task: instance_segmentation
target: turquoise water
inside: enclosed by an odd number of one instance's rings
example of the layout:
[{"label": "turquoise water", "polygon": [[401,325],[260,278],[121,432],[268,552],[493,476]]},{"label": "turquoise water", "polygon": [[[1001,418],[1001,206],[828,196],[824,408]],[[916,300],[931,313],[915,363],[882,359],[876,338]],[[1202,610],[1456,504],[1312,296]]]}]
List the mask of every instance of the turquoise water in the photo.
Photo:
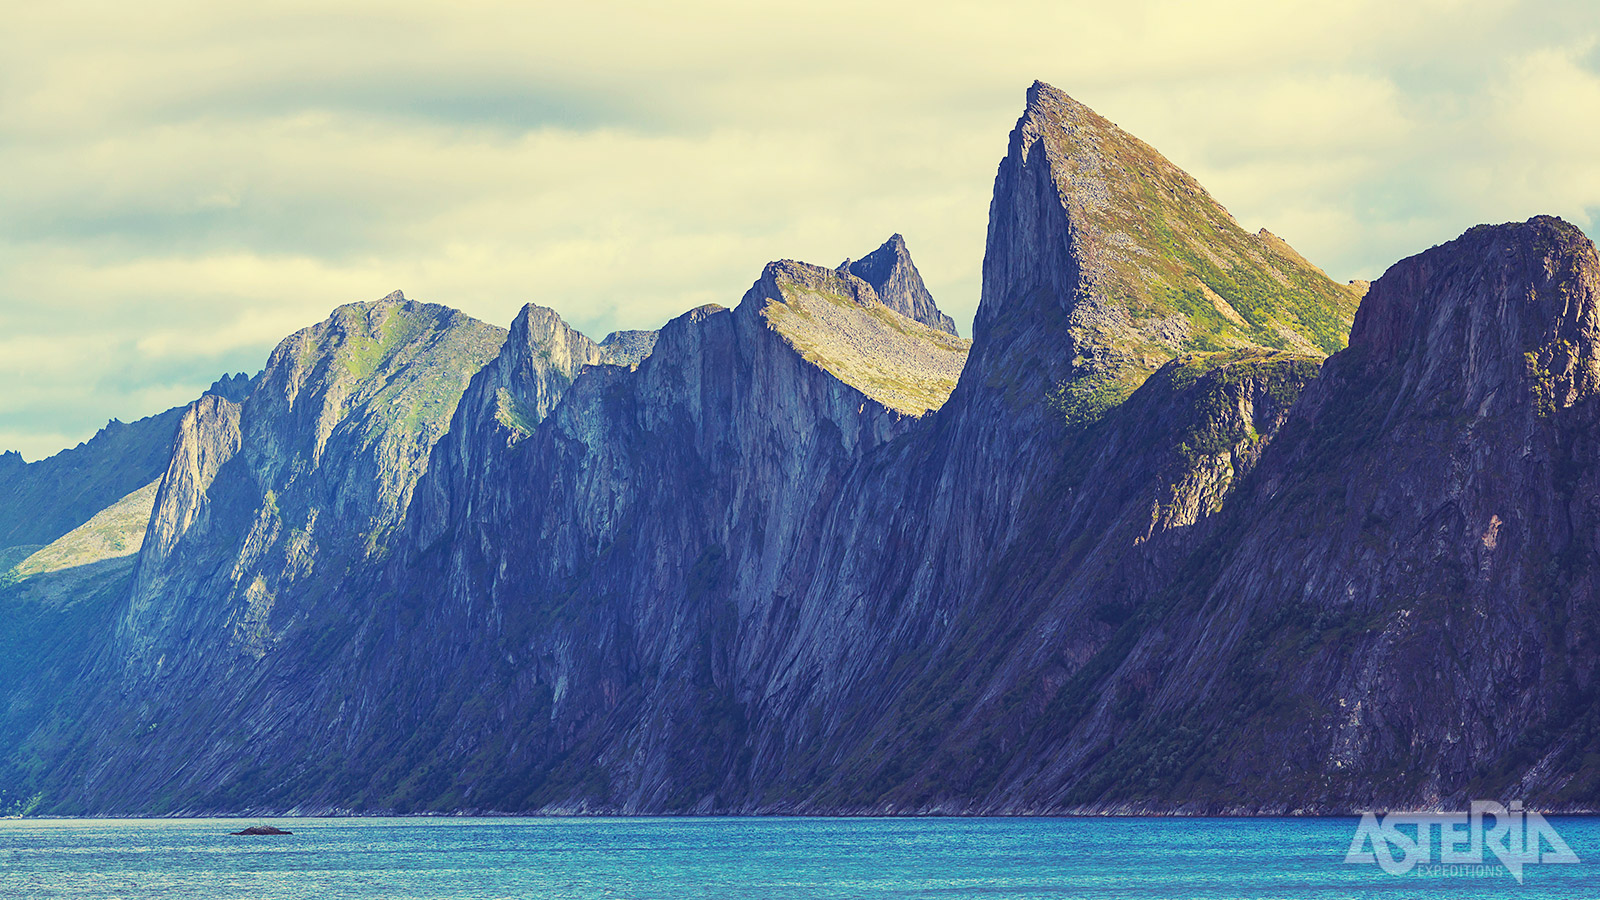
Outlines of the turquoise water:
[{"label": "turquoise water", "polygon": [[1600,897],[1600,818],[1551,819],[1582,864],[1529,866],[1520,885],[1498,864],[1476,871],[1387,875],[1374,866],[1344,863],[1357,822],[1349,819],[743,819],[719,818],[583,819],[412,819],[262,819],[295,832],[290,837],[233,837],[225,834],[257,820],[0,820],[0,897],[128,898],[431,898],[850,898],[1315,898]]}]

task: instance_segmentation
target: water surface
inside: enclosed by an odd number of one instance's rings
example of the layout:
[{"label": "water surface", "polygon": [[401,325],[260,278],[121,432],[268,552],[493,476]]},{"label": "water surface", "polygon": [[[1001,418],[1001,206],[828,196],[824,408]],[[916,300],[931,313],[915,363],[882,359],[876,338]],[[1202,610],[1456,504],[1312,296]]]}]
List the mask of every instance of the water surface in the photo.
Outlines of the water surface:
[{"label": "water surface", "polygon": [[[452,900],[456,898],[762,898],[951,898],[1355,898],[1459,898],[1600,897],[1600,818],[1551,819],[1583,864],[1528,867],[1520,885],[1498,864],[1476,872],[1416,872],[1402,877],[1343,862],[1356,826],[1352,819],[854,819],[741,818],[477,819],[398,819],[138,820],[0,820],[0,898],[362,898]],[[232,837],[226,833],[258,822],[291,829],[289,837]]]}]

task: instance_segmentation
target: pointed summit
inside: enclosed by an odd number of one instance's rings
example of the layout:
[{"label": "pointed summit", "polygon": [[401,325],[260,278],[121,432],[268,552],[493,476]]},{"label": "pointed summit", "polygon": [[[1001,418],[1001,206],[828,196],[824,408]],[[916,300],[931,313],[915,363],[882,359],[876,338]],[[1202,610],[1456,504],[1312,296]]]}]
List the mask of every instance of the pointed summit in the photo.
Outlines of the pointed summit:
[{"label": "pointed summit", "polygon": [[909,318],[952,335],[958,334],[953,320],[939,310],[913,262],[903,236],[897,233],[876,250],[859,260],[846,262],[849,272],[871,285],[884,305]]},{"label": "pointed summit", "polygon": [[986,332],[1017,333],[1017,327],[1065,328],[1071,352],[1050,357],[1033,352],[998,365],[1001,370],[1045,367],[1035,375],[1048,382],[1039,386],[1071,419],[1095,416],[1128,395],[1152,370],[1183,352],[1262,348],[1322,356],[1342,348],[1360,295],[1353,287],[1334,282],[1275,235],[1249,233],[1189,175],[1147,145],[1065,93],[1041,81],[1028,88],[1026,108],[1013,131],[996,179],[984,273],[983,295],[975,325],[975,354],[982,354]]}]

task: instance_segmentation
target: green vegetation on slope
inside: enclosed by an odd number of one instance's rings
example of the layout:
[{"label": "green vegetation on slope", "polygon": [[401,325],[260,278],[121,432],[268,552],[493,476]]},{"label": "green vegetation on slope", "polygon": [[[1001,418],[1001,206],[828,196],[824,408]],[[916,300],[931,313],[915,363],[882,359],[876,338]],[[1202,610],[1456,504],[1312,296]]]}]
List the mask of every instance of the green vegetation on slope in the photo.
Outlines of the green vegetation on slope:
[{"label": "green vegetation on slope", "polygon": [[[443,306],[409,301],[397,293],[377,301],[339,306],[327,320],[286,339],[273,354],[266,377],[294,406],[317,403],[316,455],[337,444],[351,457],[334,468],[370,458],[376,470],[378,504],[366,533],[367,553],[378,552],[399,515],[435,441],[443,434],[471,377],[497,354],[508,332]],[[300,509],[295,520],[309,512]]]},{"label": "green vegetation on slope", "polygon": [[1323,357],[1344,347],[1362,289],[1333,281],[1273,234],[1247,232],[1191,177],[1147,145],[1054,88],[1038,84],[1021,127],[1037,134],[1070,221],[1082,281],[1071,328],[1076,356],[1073,376],[1057,385],[1048,399],[1070,425],[1087,424],[1121,401],[1162,363],[1182,353],[1261,348]]},{"label": "green vegetation on slope", "polygon": [[59,571],[109,559],[135,555],[140,548],[160,483],[158,479],[129,494],[95,515],[86,523],[29,556],[13,569],[20,580],[36,575]]},{"label": "green vegetation on slope", "polygon": [[780,263],[776,277],[781,299],[769,299],[761,312],[771,327],[785,338],[805,359],[886,406],[917,417],[943,405],[958,381],[971,342],[912,320],[874,300],[858,303],[844,277],[833,271],[800,263]]}]

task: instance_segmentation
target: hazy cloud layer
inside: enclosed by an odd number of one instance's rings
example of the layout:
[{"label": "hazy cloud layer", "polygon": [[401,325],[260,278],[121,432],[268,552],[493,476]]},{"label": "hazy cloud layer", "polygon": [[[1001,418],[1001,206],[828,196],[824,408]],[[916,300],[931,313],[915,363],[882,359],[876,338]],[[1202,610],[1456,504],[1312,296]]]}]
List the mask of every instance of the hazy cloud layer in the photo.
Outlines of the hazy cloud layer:
[{"label": "hazy cloud layer", "polygon": [[1270,227],[1338,278],[1375,277],[1390,263],[1481,223],[1555,212],[1595,233],[1600,217],[1600,14],[1591,2],[1142,2],[980,4],[504,3],[9,4],[0,19],[0,442],[34,459],[87,437],[111,415],[129,420],[189,400],[222,371],[257,371],[274,342],[343,304],[400,289],[503,325],[529,300],[553,306],[595,338],[614,328],[652,327],[699,303],[735,303],[769,258],[793,257],[832,265],[902,231],[940,304],[967,330],[977,299],[989,188],[1029,81],[1041,77],[1085,101],[1191,170],[1248,227]]}]

